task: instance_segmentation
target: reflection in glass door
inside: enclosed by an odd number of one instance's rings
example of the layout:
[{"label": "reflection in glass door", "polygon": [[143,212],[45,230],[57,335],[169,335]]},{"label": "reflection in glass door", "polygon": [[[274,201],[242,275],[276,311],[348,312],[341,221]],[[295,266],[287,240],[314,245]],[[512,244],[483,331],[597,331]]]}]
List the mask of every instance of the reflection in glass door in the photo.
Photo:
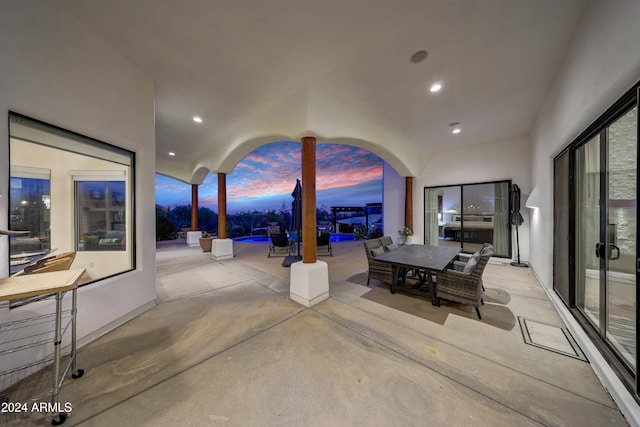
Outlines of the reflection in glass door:
[{"label": "reflection in glass door", "polygon": [[460,247],[460,238],[462,231],[462,218],[461,214],[462,198],[462,186],[449,186],[435,189],[438,193],[440,198],[441,212],[439,213],[438,232],[438,244],[442,246]]},{"label": "reflection in glass door", "polygon": [[500,182],[466,185],[462,186],[464,202],[462,208],[463,232],[461,236],[463,252],[474,252],[479,251],[484,243],[491,243],[494,247],[494,253],[504,255],[509,253],[509,241],[510,237],[509,220],[509,183],[505,181]]},{"label": "reflection in glass door", "polygon": [[511,186],[511,180],[482,183],[454,185],[435,187],[424,187],[424,220],[425,244],[460,248],[464,252],[472,253],[479,250],[485,242],[493,245],[494,256],[511,258],[511,231],[509,221],[509,190]]},{"label": "reflection in glass door", "polygon": [[605,248],[606,293],[606,335],[607,339],[628,364],[635,368],[636,340],[636,286],[636,226],[637,204],[636,196],[637,170],[637,108],[634,108],[608,127],[607,186],[607,200]]},{"label": "reflection in glass door", "polygon": [[601,297],[600,280],[601,263],[595,248],[600,240],[600,135],[597,136],[576,150],[576,252],[576,305],[596,328],[600,329],[600,303]]},{"label": "reflection in glass door", "polygon": [[576,149],[575,156],[576,224],[576,305],[599,334],[631,369],[635,372],[636,348],[636,266],[637,252],[636,247],[637,187],[637,108],[633,108],[589,141]]}]

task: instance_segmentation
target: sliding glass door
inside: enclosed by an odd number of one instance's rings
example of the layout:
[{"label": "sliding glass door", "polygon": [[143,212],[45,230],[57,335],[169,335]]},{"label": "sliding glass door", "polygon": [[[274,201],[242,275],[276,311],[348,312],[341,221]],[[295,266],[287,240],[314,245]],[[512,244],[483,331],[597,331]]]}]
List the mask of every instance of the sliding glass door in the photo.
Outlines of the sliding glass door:
[{"label": "sliding glass door", "polygon": [[511,230],[509,222],[509,190],[511,186],[510,180],[484,183],[455,185],[436,187],[425,187],[424,192],[425,214],[424,220],[425,244],[458,247],[467,252],[474,252],[479,250],[483,243],[491,243],[494,247],[495,256],[511,258]]},{"label": "sliding glass door", "polygon": [[602,240],[600,231],[601,181],[600,156],[600,135],[598,135],[576,150],[576,247],[577,251],[576,262],[577,267],[576,280],[576,305],[597,329],[600,323],[600,314],[601,300],[604,295],[601,288],[601,260],[598,256],[596,247],[600,247],[598,242]]},{"label": "sliding glass door", "polygon": [[637,108],[634,107],[575,150],[576,240],[576,306],[601,337],[632,371],[636,371],[636,266],[637,252],[636,248],[637,194]]},{"label": "sliding glass door", "polygon": [[609,126],[607,137],[608,146],[607,163],[606,210],[605,214],[606,222],[603,257],[605,264],[606,319],[605,328],[607,339],[624,359],[635,371],[636,349],[636,264],[637,252],[636,247],[637,187],[637,108],[634,108]]},{"label": "sliding glass door", "polygon": [[571,286],[573,274],[572,239],[573,234],[570,219],[571,199],[572,195],[570,183],[571,159],[571,150],[566,150],[555,159],[554,166],[554,219],[553,242],[554,246],[553,253],[553,288],[567,306],[573,306],[574,302],[572,298]]},{"label": "sliding glass door", "polygon": [[640,377],[638,373],[638,332],[637,327],[640,291],[637,285],[640,277],[640,258],[638,252],[638,152],[638,103],[640,99],[640,82],[626,93],[588,127],[554,159],[554,223],[553,286],[597,348],[628,389],[633,392],[635,399],[640,402]]}]

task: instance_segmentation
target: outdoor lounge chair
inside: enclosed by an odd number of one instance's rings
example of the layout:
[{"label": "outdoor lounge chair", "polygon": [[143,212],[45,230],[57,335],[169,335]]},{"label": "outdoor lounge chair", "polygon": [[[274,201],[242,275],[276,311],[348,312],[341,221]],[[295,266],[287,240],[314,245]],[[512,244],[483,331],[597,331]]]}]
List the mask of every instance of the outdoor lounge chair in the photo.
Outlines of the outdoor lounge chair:
[{"label": "outdoor lounge chair", "polygon": [[[437,274],[436,294],[438,305],[442,299],[474,306],[479,319],[482,318],[478,307],[483,303],[482,296],[483,285],[482,276],[485,268],[490,258],[493,254],[493,246],[489,245],[485,245],[482,250],[470,257],[462,271],[451,268]],[[455,260],[451,265],[455,265]]]},{"label": "outdoor lounge chair", "polygon": [[292,246],[286,233],[271,233],[270,236],[269,246],[268,257],[278,254],[282,254],[286,256],[291,254]]},{"label": "outdoor lounge chair", "polygon": [[376,239],[365,240],[364,245],[368,262],[368,269],[367,286],[369,286],[370,279],[373,278],[389,284],[391,284],[393,276],[392,264],[375,261],[375,257],[384,254],[386,251],[384,246],[379,238],[374,238]]},{"label": "outdoor lounge chair", "polygon": [[326,247],[329,255],[332,256],[332,247],[330,237],[330,233],[326,232],[322,232],[318,234],[317,239],[317,245],[316,243],[317,248],[322,248]]}]

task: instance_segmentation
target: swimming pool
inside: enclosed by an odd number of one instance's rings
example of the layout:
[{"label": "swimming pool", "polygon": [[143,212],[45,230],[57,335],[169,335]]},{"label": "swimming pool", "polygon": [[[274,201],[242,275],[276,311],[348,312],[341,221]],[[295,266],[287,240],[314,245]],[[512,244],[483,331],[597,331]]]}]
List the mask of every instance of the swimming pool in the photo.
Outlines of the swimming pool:
[{"label": "swimming pool", "polygon": [[[247,242],[265,242],[269,241],[268,236],[246,236],[233,239],[236,241]],[[354,235],[350,234],[332,234],[330,238],[331,242],[354,241],[355,239]]]}]

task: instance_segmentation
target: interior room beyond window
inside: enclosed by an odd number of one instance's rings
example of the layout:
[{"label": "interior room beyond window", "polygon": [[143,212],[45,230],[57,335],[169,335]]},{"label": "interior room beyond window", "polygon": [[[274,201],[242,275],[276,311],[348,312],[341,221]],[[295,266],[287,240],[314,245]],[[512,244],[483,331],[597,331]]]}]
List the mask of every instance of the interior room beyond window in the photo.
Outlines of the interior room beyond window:
[{"label": "interior room beyond window", "polygon": [[10,237],[10,274],[20,274],[35,255],[53,255],[69,252],[76,252],[71,268],[86,268],[80,284],[85,284],[134,269],[135,238],[133,224],[133,198],[134,155],[129,151],[13,113],[9,113],[10,151],[10,230],[25,231],[24,235]]},{"label": "interior room beyond window", "polygon": [[509,214],[509,189],[511,185],[510,180],[484,183],[455,185],[436,187],[425,187],[424,191],[425,221],[425,244],[455,247],[459,247],[465,252],[474,252],[480,249],[483,243],[491,243],[494,247],[494,256],[511,258]]}]

